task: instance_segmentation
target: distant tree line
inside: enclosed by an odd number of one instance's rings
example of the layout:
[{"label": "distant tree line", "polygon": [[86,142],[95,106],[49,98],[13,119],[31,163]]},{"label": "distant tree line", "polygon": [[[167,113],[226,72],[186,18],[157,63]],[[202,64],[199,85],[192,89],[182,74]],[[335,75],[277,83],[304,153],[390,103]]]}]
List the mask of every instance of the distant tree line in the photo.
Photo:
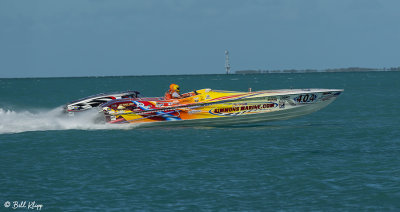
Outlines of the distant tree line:
[{"label": "distant tree line", "polygon": [[346,68],[326,69],[322,70],[310,69],[306,69],[300,70],[296,69],[278,70],[239,70],[234,72],[237,74],[257,74],[276,73],[305,73],[326,72],[360,72],[381,71],[400,71],[400,67],[382,68],[378,69],[374,68],[370,68],[352,67],[348,67],[350,68]]}]

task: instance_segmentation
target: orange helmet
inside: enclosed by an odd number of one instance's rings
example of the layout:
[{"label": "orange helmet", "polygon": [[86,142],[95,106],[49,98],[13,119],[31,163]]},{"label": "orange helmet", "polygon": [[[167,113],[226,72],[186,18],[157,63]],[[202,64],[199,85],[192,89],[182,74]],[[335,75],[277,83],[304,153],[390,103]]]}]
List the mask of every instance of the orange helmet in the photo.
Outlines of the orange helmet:
[{"label": "orange helmet", "polygon": [[170,85],[170,90],[173,91],[179,91],[180,88],[179,85],[173,84]]}]

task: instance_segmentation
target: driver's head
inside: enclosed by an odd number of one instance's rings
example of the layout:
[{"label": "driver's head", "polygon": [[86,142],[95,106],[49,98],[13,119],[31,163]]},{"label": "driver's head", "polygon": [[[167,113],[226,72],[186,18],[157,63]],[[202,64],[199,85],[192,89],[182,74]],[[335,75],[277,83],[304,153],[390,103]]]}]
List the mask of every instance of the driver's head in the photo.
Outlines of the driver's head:
[{"label": "driver's head", "polygon": [[170,87],[170,89],[171,91],[175,91],[179,92],[180,90],[180,89],[179,85],[175,84],[171,84]]}]

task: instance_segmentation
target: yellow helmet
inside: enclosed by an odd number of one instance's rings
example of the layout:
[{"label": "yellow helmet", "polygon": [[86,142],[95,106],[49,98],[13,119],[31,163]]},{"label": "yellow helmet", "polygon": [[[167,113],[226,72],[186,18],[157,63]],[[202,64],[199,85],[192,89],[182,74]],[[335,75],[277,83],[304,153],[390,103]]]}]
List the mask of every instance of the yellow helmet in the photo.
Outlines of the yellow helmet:
[{"label": "yellow helmet", "polygon": [[175,84],[171,84],[170,86],[170,90],[173,91],[179,91],[180,88],[179,85]]}]

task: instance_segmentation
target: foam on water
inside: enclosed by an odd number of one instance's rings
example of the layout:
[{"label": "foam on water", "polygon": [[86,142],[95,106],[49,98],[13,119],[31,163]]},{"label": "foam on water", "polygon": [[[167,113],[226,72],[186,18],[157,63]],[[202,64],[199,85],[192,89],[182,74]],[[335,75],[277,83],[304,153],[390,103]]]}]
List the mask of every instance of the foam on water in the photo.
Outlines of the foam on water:
[{"label": "foam on water", "polygon": [[58,107],[53,109],[47,110],[42,109],[31,111],[21,111],[7,110],[0,108],[0,134],[17,133],[29,131],[65,130],[77,129],[82,130],[90,130],[113,129],[129,129],[137,127],[131,124],[127,125],[115,125],[106,123],[101,120],[101,115],[95,110],[93,110],[77,113],[73,116],[69,116],[63,112],[63,107]]}]

